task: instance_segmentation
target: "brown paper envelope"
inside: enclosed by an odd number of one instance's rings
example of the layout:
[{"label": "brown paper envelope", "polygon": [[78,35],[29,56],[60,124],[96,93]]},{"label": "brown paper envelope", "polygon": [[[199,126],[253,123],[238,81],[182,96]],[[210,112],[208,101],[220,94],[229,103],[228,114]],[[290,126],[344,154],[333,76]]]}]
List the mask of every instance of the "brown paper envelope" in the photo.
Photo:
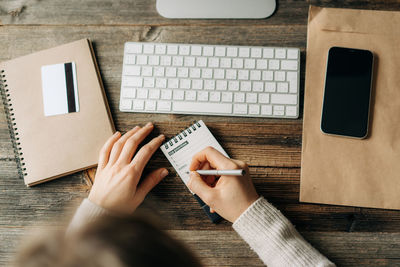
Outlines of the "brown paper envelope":
[{"label": "brown paper envelope", "polygon": [[[311,6],[309,12],[309,16],[304,105],[302,156],[301,171],[300,201],[307,202],[368,207],[394,209],[400,209],[400,12],[377,11],[322,8]],[[369,136],[363,140],[325,135],[320,129],[326,66],[328,49],[333,46],[338,46],[371,50],[375,56],[373,84],[371,102]]]}]

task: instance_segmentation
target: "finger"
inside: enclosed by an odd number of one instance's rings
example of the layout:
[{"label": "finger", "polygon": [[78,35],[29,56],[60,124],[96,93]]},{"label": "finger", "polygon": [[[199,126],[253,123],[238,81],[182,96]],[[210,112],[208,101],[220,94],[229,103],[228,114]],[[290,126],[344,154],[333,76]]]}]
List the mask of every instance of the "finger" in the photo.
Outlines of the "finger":
[{"label": "finger", "polygon": [[[210,186],[213,186],[214,183],[216,178],[214,175],[204,175],[206,176],[202,176],[203,180]],[[200,168],[198,169],[204,170],[208,170],[212,169],[209,163],[210,162],[204,162]]]},{"label": "finger", "polygon": [[99,154],[98,169],[103,169],[107,164],[110,154],[112,148],[115,142],[121,137],[121,133],[117,131],[110,137],[108,139],[101,149],[100,153]]},{"label": "finger", "polygon": [[188,188],[194,193],[198,195],[205,203],[209,205],[209,203],[212,197],[213,193],[213,189],[206,184],[197,172],[190,172],[190,178],[188,182],[187,183]]},{"label": "finger", "polygon": [[131,163],[132,167],[135,167],[137,171],[141,173],[153,154],[155,153],[165,139],[165,135],[161,135],[157,137],[152,139],[149,143],[143,146],[137,153]]},{"label": "finger", "polygon": [[210,213],[215,213],[215,210],[210,207]]},{"label": "finger", "polygon": [[145,179],[143,179],[143,180],[137,189],[136,194],[137,198],[138,197],[142,202],[146,196],[162,179],[168,175],[168,170],[164,168],[161,168],[154,171],[147,175]]},{"label": "finger", "polygon": [[137,132],[140,128],[141,127],[137,126],[135,127],[126,133],[116,142],[114,144],[111,151],[109,159],[108,164],[114,164],[118,158],[124,145],[128,138],[129,138]]},{"label": "finger", "polygon": [[131,162],[132,158],[136,151],[140,143],[150,134],[154,127],[153,124],[149,123],[146,126],[139,130],[126,141],[123,147],[118,160],[119,163],[123,163],[127,164]]},{"label": "finger", "polygon": [[218,169],[232,169],[237,168],[236,164],[228,158],[224,156],[221,152],[212,147],[208,147],[203,150],[199,152],[192,157],[192,161],[189,169],[193,171],[197,169],[203,162],[207,161],[211,164],[210,165]]}]

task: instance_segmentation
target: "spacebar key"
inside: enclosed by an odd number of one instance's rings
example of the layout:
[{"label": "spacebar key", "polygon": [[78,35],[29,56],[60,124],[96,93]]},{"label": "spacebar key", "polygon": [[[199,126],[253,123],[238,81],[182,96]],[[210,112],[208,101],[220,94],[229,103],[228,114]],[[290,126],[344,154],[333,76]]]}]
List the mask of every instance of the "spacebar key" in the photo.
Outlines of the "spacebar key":
[{"label": "spacebar key", "polygon": [[232,113],[232,104],[220,103],[210,103],[206,102],[202,103],[196,102],[173,102],[173,111],[182,112],[198,113],[202,114],[211,113],[221,113],[228,114]]}]

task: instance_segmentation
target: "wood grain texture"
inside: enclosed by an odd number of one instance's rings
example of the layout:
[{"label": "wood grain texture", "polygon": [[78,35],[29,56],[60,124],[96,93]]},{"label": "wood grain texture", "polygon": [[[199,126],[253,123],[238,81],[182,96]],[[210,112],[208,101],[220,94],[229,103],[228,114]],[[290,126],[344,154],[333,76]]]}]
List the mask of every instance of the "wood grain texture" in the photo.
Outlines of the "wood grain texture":
[{"label": "wood grain texture", "polygon": [[[153,136],[163,132],[169,138],[195,120],[203,119],[231,157],[238,158],[248,162],[258,192],[279,208],[296,226],[313,245],[341,266],[391,266],[400,265],[400,211],[298,203],[301,151],[302,120],[288,120],[202,116],[121,113],[118,108],[124,43],[130,41],[197,43],[278,46],[292,46],[301,48],[301,88],[304,88],[304,75],[308,4],[332,7],[362,8],[386,10],[400,10],[400,1],[366,1],[362,0],[340,1],[296,1],[292,0],[280,1],[277,12],[269,20],[168,20],[161,17],[155,12],[155,0],[69,0],[18,0],[0,2],[0,61],[6,60],[82,38],[89,38],[93,41],[103,80],[117,130],[125,132],[134,126],[153,121],[156,126]],[[82,172],[28,189],[17,176],[16,166],[3,108],[0,104],[0,266],[4,265],[12,258],[19,239],[24,236],[25,230],[34,226],[51,226],[65,224],[82,198],[87,196],[95,171]],[[261,261],[233,231],[229,223],[211,224],[194,199],[177,176],[161,152],[157,152],[149,164],[149,170],[168,165],[171,174],[152,191],[141,208],[157,215],[165,221],[165,229],[185,242],[197,251],[198,255],[206,266],[262,266]]]}]

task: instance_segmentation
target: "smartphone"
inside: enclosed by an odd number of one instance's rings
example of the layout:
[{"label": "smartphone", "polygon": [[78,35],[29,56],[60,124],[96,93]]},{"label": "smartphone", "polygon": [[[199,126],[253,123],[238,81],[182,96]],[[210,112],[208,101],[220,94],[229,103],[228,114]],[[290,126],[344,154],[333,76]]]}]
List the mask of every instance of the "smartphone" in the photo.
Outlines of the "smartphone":
[{"label": "smartphone", "polygon": [[328,134],[357,138],[361,139],[366,137],[368,133],[368,126],[370,106],[373,66],[373,52],[366,50],[338,47],[330,47],[328,55],[323,103],[321,123],[321,132]]}]

